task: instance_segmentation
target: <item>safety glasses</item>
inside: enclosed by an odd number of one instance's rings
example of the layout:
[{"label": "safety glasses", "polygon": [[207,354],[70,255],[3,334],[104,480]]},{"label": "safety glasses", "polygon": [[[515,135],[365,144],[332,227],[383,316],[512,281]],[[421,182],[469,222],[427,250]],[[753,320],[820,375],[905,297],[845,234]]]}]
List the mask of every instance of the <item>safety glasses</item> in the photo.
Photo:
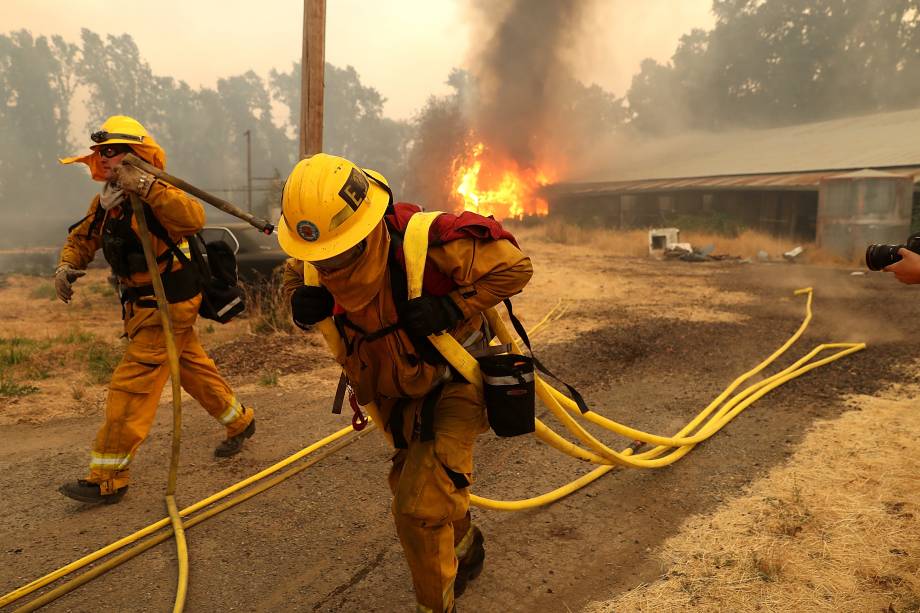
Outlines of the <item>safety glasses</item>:
[{"label": "safety glasses", "polygon": [[91,140],[96,143],[102,143],[112,139],[119,139],[132,141],[142,143],[145,137],[141,136],[133,135],[122,133],[113,133],[102,130],[94,132],[90,135]]},{"label": "safety glasses", "polygon": [[106,145],[97,149],[101,156],[107,158],[112,158],[118,155],[130,152],[131,150],[130,146],[121,144],[117,144],[115,145]]}]

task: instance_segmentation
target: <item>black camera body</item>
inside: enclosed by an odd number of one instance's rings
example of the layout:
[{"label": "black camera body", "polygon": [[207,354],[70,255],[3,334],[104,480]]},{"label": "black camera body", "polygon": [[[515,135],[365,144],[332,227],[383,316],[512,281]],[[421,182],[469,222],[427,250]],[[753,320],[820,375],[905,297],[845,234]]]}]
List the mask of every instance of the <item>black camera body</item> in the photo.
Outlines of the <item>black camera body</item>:
[{"label": "black camera body", "polygon": [[898,245],[878,244],[868,245],[865,256],[866,264],[869,269],[874,271],[878,271],[901,260],[902,256],[898,252],[900,248],[905,248],[915,253],[920,254],[920,234],[909,237],[906,243]]}]

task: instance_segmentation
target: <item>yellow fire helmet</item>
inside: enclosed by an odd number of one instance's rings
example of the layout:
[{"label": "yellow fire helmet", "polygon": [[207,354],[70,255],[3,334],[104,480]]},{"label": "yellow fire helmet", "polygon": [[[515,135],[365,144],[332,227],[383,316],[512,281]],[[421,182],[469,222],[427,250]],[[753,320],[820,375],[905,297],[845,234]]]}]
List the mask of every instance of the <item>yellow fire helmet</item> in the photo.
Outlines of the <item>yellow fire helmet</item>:
[{"label": "yellow fire helmet", "polygon": [[61,164],[83,163],[88,166],[94,179],[101,181],[105,179],[105,173],[101,170],[97,149],[103,145],[116,144],[129,144],[137,155],[160,169],[165,169],[166,159],[165,152],[139,121],[133,118],[121,115],[116,115],[108,118],[103,124],[100,130],[94,132],[89,136],[93,143],[90,148],[94,151],[89,154],[60,159]]},{"label": "yellow fire helmet", "polygon": [[285,184],[282,197],[282,214],[277,227],[280,246],[291,257],[305,261],[319,261],[341,254],[368,236],[381,220],[390,201],[390,192],[385,178],[377,172],[362,169],[346,159],[328,154],[320,153],[300,161],[293,169]]},{"label": "yellow fire helmet", "polygon": [[91,134],[90,138],[94,143],[93,147],[110,144],[142,145],[150,136],[144,127],[136,120],[130,117],[121,115],[116,115],[108,118],[104,123],[101,129]]}]

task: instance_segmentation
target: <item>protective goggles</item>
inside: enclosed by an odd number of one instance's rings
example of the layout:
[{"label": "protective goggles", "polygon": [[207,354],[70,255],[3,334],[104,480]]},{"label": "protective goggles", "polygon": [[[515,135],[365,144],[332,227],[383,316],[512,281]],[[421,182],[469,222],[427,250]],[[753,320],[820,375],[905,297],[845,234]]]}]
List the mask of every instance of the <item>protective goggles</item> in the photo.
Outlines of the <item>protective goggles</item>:
[{"label": "protective goggles", "polygon": [[118,155],[128,153],[132,151],[131,147],[129,145],[121,144],[115,144],[113,145],[107,145],[97,148],[97,150],[102,157],[107,158],[112,158]]},{"label": "protective goggles", "polygon": [[102,130],[94,132],[90,135],[91,140],[96,143],[102,143],[112,139],[117,139],[128,140],[140,143],[144,141],[144,136],[140,136],[121,133],[113,133]]}]

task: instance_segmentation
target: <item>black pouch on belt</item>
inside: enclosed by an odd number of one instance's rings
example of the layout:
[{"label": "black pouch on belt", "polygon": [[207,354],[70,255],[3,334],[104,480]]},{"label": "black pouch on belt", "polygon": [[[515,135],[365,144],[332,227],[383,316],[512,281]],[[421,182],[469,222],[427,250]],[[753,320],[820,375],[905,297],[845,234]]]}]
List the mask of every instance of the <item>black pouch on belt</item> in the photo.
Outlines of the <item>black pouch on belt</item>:
[{"label": "black pouch on belt", "polygon": [[516,354],[487,355],[478,359],[482,376],[484,395],[489,423],[496,435],[503,437],[509,437],[532,433],[535,429],[535,398],[534,365],[532,358]]}]

